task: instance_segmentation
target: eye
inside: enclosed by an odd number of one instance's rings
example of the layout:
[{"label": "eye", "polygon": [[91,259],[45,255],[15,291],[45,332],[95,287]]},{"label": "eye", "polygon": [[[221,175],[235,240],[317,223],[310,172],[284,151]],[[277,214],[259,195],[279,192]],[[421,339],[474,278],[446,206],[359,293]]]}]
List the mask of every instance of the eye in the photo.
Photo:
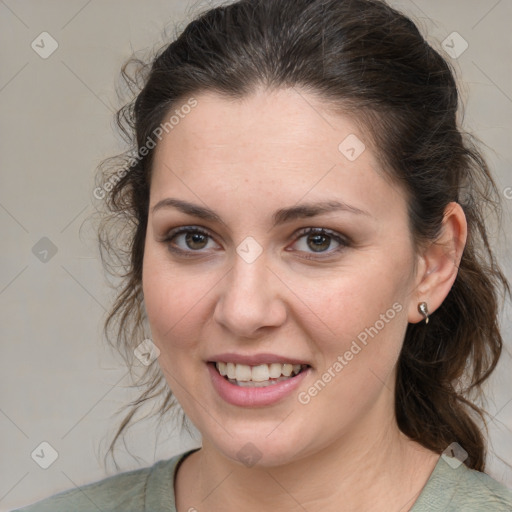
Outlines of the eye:
[{"label": "eye", "polygon": [[[349,241],[338,234],[324,228],[305,228],[299,232],[299,237],[294,245],[298,246],[300,251],[317,253],[331,255],[340,251],[349,246]],[[333,245],[333,240],[336,245],[333,250],[328,250]]]},{"label": "eye", "polygon": [[[298,247],[299,252],[313,254],[313,256],[302,256],[308,259],[317,259],[326,256],[330,256],[344,249],[350,245],[349,240],[335,232],[321,228],[304,228],[298,234],[294,235],[296,240],[293,245]],[[170,231],[162,241],[167,246],[168,250],[179,255],[187,256],[191,256],[199,255],[209,249],[216,249],[220,246],[214,242],[211,234],[202,228],[189,226],[184,226]],[[332,249],[333,242],[337,245]]]},{"label": "eye", "polygon": [[208,245],[213,240],[209,232],[206,231],[197,227],[181,227],[168,233],[163,242],[167,244],[168,249],[172,252],[180,253],[181,254],[185,253],[200,252],[204,249],[209,249],[214,248]]}]

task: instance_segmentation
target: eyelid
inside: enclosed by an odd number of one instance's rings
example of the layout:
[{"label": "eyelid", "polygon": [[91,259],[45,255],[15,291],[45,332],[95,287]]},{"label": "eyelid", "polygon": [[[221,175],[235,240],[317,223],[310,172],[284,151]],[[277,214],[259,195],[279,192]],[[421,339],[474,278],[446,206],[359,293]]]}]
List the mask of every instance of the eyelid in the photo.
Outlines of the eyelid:
[{"label": "eyelid", "polygon": [[[345,235],[331,229],[315,226],[312,226],[298,229],[290,236],[289,240],[296,242],[307,235],[316,234],[326,235],[336,241],[340,246],[330,251],[320,252],[305,253],[314,257],[300,256],[305,259],[316,259],[327,258],[352,245],[351,239]],[[172,229],[165,234],[159,241],[167,245],[171,251],[177,253],[191,256],[195,254],[200,255],[204,252],[201,250],[185,250],[174,247],[170,249],[170,243],[173,238],[185,233],[199,233],[208,237],[216,243],[215,237],[210,230],[198,225],[189,225],[187,226],[180,226]]]},{"label": "eyelid", "polygon": [[170,249],[171,241],[176,237],[183,234],[190,233],[199,233],[204,235],[208,237],[218,245],[219,245],[211,231],[201,226],[193,225],[187,226],[181,226],[174,228],[169,231],[158,240],[166,245],[169,249],[176,253],[185,254],[189,254],[191,255],[195,253],[199,254],[203,251],[184,250],[179,248],[172,247],[174,248]]},{"label": "eyelid", "polygon": [[301,228],[292,235],[292,238],[296,237],[299,238],[305,235],[312,234],[324,234],[331,237],[339,240],[344,243],[349,243],[349,238],[346,236],[334,230],[322,227],[311,226],[309,227]]},{"label": "eyelid", "polygon": [[[332,250],[317,252],[306,252],[304,253],[310,256],[299,256],[304,259],[316,260],[325,259],[337,254],[352,245],[352,241],[349,237],[331,229],[320,227],[307,227],[295,232],[292,236],[296,243],[302,238],[308,235],[318,234],[327,236],[337,242],[339,246]],[[302,250],[297,252],[303,252]]]}]

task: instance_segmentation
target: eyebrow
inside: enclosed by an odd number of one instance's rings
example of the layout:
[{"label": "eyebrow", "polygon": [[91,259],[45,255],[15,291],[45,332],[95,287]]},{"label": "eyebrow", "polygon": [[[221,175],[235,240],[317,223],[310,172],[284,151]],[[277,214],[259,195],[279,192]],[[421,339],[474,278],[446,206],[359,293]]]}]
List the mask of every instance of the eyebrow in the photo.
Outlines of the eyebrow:
[{"label": "eyebrow", "polygon": [[[315,203],[308,203],[276,210],[273,215],[273,227],[294,220],[312,217],[326,213],[341,211],[359,215],[371,216],[368,212],[342,202],[337,200],[331,200]],[[164,208],[174,208],[186,214],[206,220],[220,223],[224,223],[219,215],[209,208],[174,198],[165,198],[152,207],[152,213]]]}]

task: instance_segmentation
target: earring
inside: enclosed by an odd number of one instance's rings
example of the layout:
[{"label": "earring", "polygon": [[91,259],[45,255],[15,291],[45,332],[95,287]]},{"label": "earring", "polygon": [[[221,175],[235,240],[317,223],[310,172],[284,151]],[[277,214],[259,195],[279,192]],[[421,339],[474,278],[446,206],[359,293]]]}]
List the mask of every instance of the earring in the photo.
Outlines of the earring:
[{"label": "earring", "polygon": [[418,310],[425,318],[425,324],[428,324],[429,320],[429,314],[428,307],[426,302],[422,302],[418,304]]}]

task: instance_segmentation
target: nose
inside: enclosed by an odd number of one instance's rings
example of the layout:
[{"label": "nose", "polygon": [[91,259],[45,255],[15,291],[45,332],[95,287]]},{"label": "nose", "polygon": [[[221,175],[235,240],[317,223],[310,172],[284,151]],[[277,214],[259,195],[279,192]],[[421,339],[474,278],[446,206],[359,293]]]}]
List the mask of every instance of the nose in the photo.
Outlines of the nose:
[{"label": "nose", "polygon": [[262,333],[272,327],[278,327],[285,322],[287,313],[282,294],[285,285],[268,266],[264,253],[254,261],[249,263],[236,254],[233,267],[222,281],[223,285],[214,312],[214,320],[231,332],[234,336],[242,338],[254,338],[262,335]]}]

